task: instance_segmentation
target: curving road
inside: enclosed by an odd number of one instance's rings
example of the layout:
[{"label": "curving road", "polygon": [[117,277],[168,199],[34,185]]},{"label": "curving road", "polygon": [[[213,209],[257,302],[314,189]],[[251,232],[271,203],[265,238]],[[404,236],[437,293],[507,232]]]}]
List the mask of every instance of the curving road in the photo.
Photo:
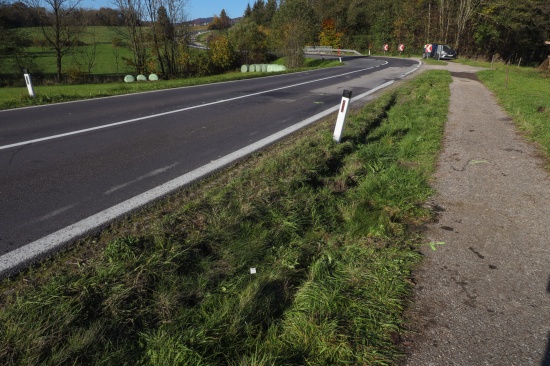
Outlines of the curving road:
[{"label": "curving road", "polygon": [[400,78],[418,68],[418,61],[386,58],[352,58],[342,67],[241,81],[144,93],[4,111],[0,111],[0,275],[13,271],[17,267],[101,226],[109,221],[245,155],[322,116],[324,111],[339,104],[343,89],[352,89],[354,97]]}]

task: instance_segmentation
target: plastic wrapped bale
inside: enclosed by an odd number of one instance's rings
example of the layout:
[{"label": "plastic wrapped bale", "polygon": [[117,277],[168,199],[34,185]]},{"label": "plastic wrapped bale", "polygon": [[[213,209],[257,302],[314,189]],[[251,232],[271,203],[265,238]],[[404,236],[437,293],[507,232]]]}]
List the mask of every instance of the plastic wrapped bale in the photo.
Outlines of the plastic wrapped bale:
[{"label": "plastic wrapped bale", "polygon": [[137,81],[146,81],[147,79],[145,75],[140,74],[140,75],[137,76]]},{"label": "plastic wrapped bale", "polygon": [[124,81],[127,82],[134,82],[135,80],[135,78],[131,75],[127,75],[124,77]]},{"label": "plastic wrapped bale", "polygon": [[244,65],[242,65],[241,70],[242,73],[246,73],[249,72],[250,65],[246,64]]},{"label": "plastic wrapped bale", "polygon": [[269,72],[279,72],[286,71],[286,67],[283,65],[269,64],[267,70]]},{"label": "plastic wrapped bale", "polygon": [[158,81],[159,79],[157,75],[155,74],[150,74],[148,79],[150,80],[148,81]]},{"label": "plastic wrapped bale", "polygon": [[259,71],[258,66],[257,64],[253,64],[251,65],[250,66],[250,72],[255,72]]},{"label": "plastic wrapped bale", "polygon": [[262,72],[267,72],[268,65],[266,64],[262,64],[260,65],[261,71]]}]

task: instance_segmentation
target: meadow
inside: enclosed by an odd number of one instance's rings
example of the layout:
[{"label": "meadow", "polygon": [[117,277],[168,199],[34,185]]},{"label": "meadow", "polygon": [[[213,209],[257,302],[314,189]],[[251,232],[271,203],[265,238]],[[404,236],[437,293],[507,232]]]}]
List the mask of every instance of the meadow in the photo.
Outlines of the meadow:
[{"label": "meadow", "polygon": [[[78,68],[78,64],[84,64],[88,61],[82,52],[92,53],[94,43],[96,46],[96,59],[95,64],[92,70],[92,74],[108,74],[112,75],[117,73],[117,63],[112,42],[113,38],[121,38],[119,32],[124,32],[124,28],[120,27],[118,28],[102,26],[86,27],[86,32],[80,37],[80,41],[84,43],[84,45],[77,47],[75,52],[64,57],[62,65],[64,71]],[[36,70],[29,70],[32,72],[36,72],[44,74],[56,74],[56,57],[54,52],[42,41],[44,37],[39,28],[23,28],[19,31],[28,35],[33,41],[34,46],[25,49],[33,56]],[[118,73],[123,74],[130,73],[134,70],[122,61],[122,57],[132,58],[131,51],[124,47],[119,47]]]}]

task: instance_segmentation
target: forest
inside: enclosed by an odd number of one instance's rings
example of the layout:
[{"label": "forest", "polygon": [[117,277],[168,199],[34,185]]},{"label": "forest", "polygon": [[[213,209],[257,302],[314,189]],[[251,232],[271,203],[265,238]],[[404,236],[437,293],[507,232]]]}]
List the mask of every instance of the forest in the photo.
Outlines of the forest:
[{"label": "forest", "polygon": [[395,53],[398,44],[404,44],[406,55],[420,54],[425,43],[445,43],[456,49],[460,57],[472,58],[538,65],[547,59],[550,48],[550,3],[546,0],[333,0],[257,0],[243,9],[243,16],[230,20],[222,9],[209,26],[211,32],[207,39],[209,50],[199,53],[191,49],[193,30],[186,16],[187,4],[185,0],[116,0],[113,8],[85,9],[80,6],[80,1],[56,0],[24,0],[17,2],[0,2],[0,75],[18,74],[22,67],[40,68],[34,61],[38,48],[55,53],[57,79],[61,80],[66,73],[67,57],[79,50],[84,60],[79,66],[81,73],[92,75],[97,56],[95,50],[97,40],[89,36],[89,30],[99,26],[110,27],[117,35],[106,41],[113,49],[113,57],[122,50],[120,61],[137,73],[156,72],[164,78],[207,75],[228,71],[243,63],[266,62],[271,58],[284,56],[288,67],[298,67],[304,62],[303,47],[307,45],[329,46],[355,49],[361,52],[381,53],[384,43]]}]

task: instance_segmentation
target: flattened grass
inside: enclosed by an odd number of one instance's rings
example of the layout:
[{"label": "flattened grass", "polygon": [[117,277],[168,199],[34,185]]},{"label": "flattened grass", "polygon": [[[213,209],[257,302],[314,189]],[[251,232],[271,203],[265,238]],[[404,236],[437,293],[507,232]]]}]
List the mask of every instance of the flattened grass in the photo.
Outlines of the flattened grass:
[{"label": "flattened grass", "polygon": [[414,228],[432,216],[422,205],[432,192],[428,181],[433,170],[447,115],[450,77],[446,71],[430,71],[397,89],[391,90],[349,117],[341,145],[332,142],[333,120],[326,121],[246,161],[231,170],[200,185],[169,198],[113,226],[110,231],[85,241],[78,247],[14,279],[4,280],[0,288],[0,364],[230,365],[268,365],[395,364],[399,359],[398,340],[403,320],[401,316],[411,289],[410,270],[421,259],[416,249],[420,239]]}]

